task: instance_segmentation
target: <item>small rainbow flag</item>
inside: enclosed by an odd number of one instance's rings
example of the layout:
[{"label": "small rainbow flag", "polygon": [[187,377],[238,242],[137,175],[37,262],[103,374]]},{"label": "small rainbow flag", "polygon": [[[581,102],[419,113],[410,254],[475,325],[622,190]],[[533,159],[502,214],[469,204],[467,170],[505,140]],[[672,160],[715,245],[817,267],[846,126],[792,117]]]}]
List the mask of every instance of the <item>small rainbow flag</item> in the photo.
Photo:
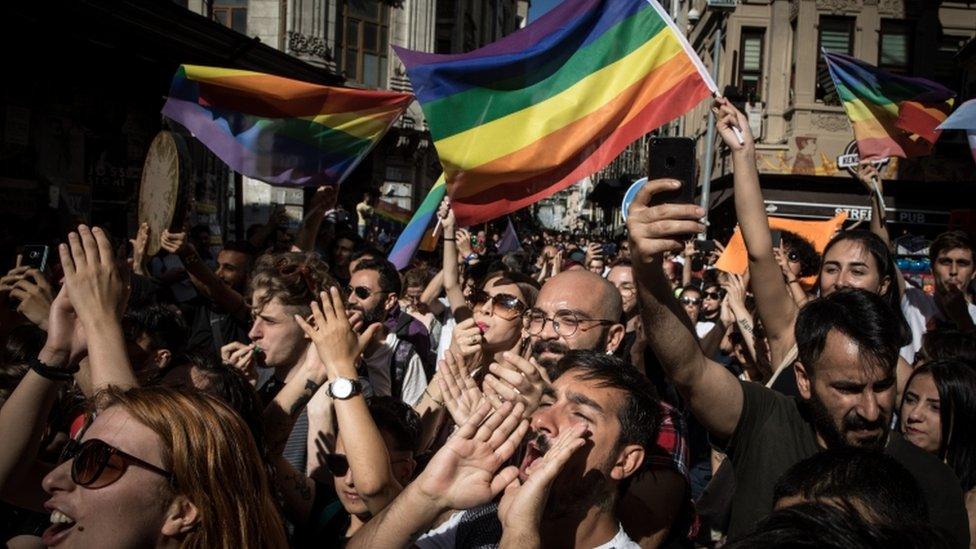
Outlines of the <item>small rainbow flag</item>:
[{"label": "small rainbow flag", "polygon": [[412,101],[410,94],[329,87],[251,71],[183,64],[174,76],[162,114],[180,123],[234,171],[273,184],[309,186],[340,183],[355,167],[381,138]]},{"label": "small rainbow flag", "polygon": [[941,132],[936,127],[945,120],[951,110],[955,93],[939,84],[922,78],[894,75],[850,56],[822,51],[839,97],[851,122],[861,159],[868,160],[895,156],[903,158],[928,155]]},{"label": "small rainbow flag", "polygon": [[407,267],[421,242],[429,225],[435,216],[438,208],[446,193],[445,176],[442,174],[433,185],[430,190],[397,240],[387,258],[400,270]]},{"label": "small rainbow flag", "polygon": [[497,42],[465,54],[437,55],[396,48],[422,107],[444,170],[458,224],[466,227],[518,210],[570,185],[607,165],[630,143],[664,123],[688,111],[717,89],[698,57],[656,0],[565,0],[537,21]]}]

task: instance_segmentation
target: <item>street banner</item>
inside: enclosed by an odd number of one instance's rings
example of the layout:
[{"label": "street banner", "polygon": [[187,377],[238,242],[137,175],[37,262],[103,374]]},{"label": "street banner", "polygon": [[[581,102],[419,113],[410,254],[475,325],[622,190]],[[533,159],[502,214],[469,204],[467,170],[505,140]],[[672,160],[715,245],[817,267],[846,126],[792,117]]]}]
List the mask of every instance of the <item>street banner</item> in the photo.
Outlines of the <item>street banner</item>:
[{"label": "street banner", "polygon": [[532,24],[498,41],[466,54],[439,55],[394,48],[405,65],[415,94],[422,107],[443,168],[459,226],[470,226],[516,211],[565,188],[609,164],[629,143],[686,112],[717,90],[699,58],[657,0],[565,0]]},{"label": "street banner", "polygon": [[853,128],[861,160],[874,160],[895,156],[904,158],[929,155],[941,131],[936,127],[945,120],[952,107],[955,93],[939,84],[922,78],[894,75],[850,56],[824,51],[823,54],[832,80]]},{"label": "street banner", "polygon": [[250,71],[182,64],[174,76],[162,114],[183,125],[202,143],[237,173],[272,184],[299,186],[338,185],[371,150],[412,101],[410,94],[331,87]]},{"label": "street banner", "polygon": [[402,232],[388,255],[388,259],[400,270],[407,267],[421,242],[425,233],[436,215],[437,210],[446,192],[445,179],[443,173],[434,184]]},{"label": "street banner", "polygon": [[970,99],[958,107],[938,128],[940,130],[965,130],[967,133],[969,145],[975,162],[976,160],[976,99]]}]

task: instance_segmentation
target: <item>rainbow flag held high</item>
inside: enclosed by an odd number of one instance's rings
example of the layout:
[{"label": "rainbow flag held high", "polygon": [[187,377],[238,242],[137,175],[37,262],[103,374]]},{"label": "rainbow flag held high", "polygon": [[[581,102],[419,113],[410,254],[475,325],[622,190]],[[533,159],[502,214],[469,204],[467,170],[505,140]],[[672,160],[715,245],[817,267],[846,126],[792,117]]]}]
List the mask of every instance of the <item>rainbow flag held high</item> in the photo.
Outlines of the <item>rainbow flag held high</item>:
[{"label": "rainbow flag held high", "polygon": [[273,184],[307,186],[341,183],[381,138],[412,101],[410,94],[329,87],[251,71],[183,64],[174,75],[162,114],[180,123],[232,169],[244,175]]},{"label": "rainbow flag held high", "polygon": [[946,118],[951,110],[955,93],[939,84],[922,78],[908,77],[892,74],[850,56],[822,51],[828,68],[840,99],[851,122],[861,159],[868,160],[895,156],[903,158],[928,155],[941,132],[937,128]]},{"label": "rainbow flag held high", "polygon": [[380,199],[375,208],[376,214],[383,218],[400,224],[405,225],[411,220],[411,212],[407,209],[403,208],[396,204]]},{"label": "rainbow flag held high", "polygon": [[570,185],[607,165],[629,144],[664,123],[685,113],[717,89],[698,57],[656,0],[565,0],[532,24],[490,45],[465,54],[437,55],[396,48],[427,120],[445,174],[458,224],[466,227],[518,210]]},{"label": "rainbow flag held high", "polygon": [[424,238],[425,232],[436,215],[438,208],[446,193],[445,177],[443,173],[434,184],[395,243],[388,256],[389,260],[400,270],[407,267],[421,242]]}]

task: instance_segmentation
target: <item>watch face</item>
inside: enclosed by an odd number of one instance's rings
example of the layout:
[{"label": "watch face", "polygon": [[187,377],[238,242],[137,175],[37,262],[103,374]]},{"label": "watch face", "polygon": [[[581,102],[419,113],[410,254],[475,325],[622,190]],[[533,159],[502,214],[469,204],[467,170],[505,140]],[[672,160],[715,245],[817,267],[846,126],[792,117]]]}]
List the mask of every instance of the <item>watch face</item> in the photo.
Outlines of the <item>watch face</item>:
[{"label": "watch face", "polygon": [[331,392],[333,397],[341,399],[347,398],[353,393],[353,387],[352,383],[349,379],[341,378],[336,378],[331,385]]}]

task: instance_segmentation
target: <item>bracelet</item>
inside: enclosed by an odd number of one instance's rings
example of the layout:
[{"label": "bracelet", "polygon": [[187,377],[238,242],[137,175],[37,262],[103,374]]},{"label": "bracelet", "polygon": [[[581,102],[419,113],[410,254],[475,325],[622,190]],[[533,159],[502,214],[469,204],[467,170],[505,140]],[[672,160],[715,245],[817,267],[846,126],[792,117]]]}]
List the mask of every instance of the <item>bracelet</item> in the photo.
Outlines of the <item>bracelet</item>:
[{"label": "bracelet", "polygon": [[798,279],[795,278],[791,280],[790,279],[786,280],[788,281],[788,284],[797,283],[799,282]]},{"label": "bracelet", "polygon": [[79,371],[81,365],[77,364],[72,367],[60,368],[47,365],[40,361],[36,356],[29,360],[30,369],[39,375],[51,381],[71,381],[75,373]]},{"label": "bracelet", "polygon": [[449,241],[454,242],[455,240],[455,238],[448,238],[444,237],[443,240],[445,241]]}]

